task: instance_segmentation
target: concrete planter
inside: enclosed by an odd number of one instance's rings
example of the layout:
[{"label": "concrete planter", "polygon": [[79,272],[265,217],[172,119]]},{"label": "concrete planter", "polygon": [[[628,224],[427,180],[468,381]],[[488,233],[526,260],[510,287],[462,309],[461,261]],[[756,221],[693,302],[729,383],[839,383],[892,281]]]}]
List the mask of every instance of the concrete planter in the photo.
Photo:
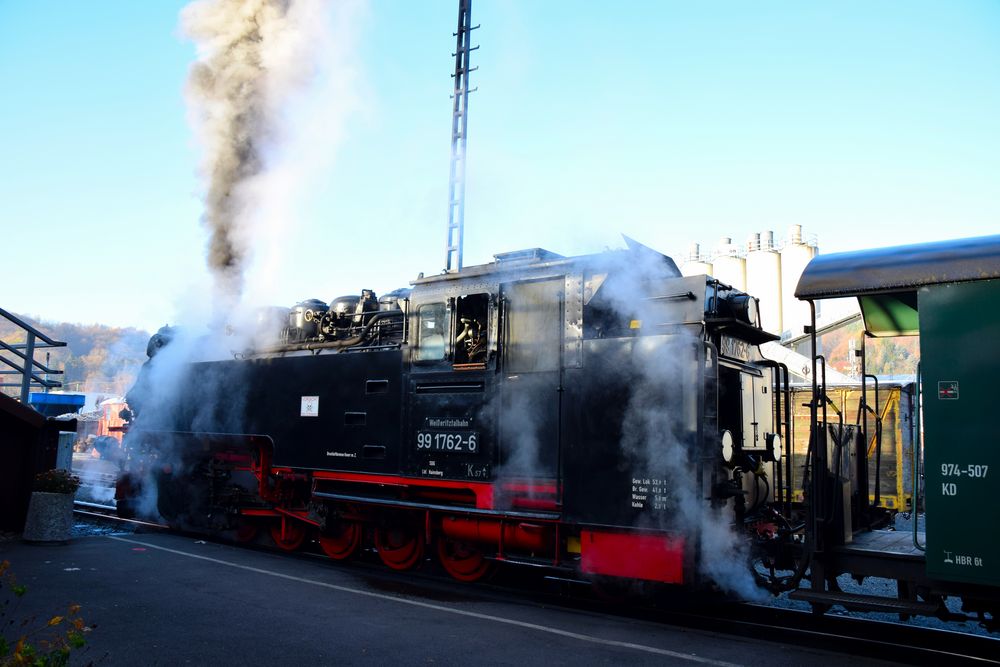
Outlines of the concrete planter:
[{"label": "concrete planter", "polygon": [[31,496],[25,525],[22,537],[25,542],[66,544],[69,539],[73,523],[73,508],[74,494],[41,492],[35,491]]}]

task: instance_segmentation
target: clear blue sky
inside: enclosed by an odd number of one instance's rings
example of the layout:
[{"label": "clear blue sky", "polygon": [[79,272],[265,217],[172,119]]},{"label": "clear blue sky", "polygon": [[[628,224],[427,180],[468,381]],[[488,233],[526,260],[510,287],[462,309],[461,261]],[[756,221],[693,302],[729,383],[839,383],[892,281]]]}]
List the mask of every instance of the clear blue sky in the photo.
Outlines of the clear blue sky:
[{"label": "clear blue sky", "polygon": [[[538,246],[568,255],[618,246],[621,231],[679,259],[693,240],[710,247],[723,235],[742,241],[751,232],[772,229],[780,239],[794,222],[819,238],[821,252],[1000,233],[1000,4],[992,0],[941,2],[644,2],[622,3],[474,0],[476,50],[470,118],[465,264],[489,261],[495,252]],[[182,90],[195,48],[178,33],[179,1],[92,3],[0,0],[0,215],[4,247],[0,307],[49,319],[153,328],[177,320],[179,304],[203,294],[205,233],[200,224],[198,150],[187,122]],[[346,57],[354,74],[352,113],[330,115],[342,137],[298,194],[280,272],[270,289],[275,304],[403,286],[418,273],[443,269],[450,128],[450,76],[457,1],[373,0],[360,4]],[[323,99],[304,99],[305,114],[323,117]]]}]

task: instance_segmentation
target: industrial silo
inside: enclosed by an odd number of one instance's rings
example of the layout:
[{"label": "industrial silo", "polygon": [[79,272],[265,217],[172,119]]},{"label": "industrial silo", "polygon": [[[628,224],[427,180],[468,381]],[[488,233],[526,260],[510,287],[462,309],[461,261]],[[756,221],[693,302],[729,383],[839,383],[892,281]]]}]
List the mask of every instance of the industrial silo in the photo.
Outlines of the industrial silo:
[{"label": "industrial silo", "polygon": [[808,303],[794,298],[794,292],[800,277],[806,265],[817,253],[816,245],[809,245],[803,242],[801,225],[792,225],[789,229],[786,242],[780,252],[781,258],[781,288],[783,308],[782,312],[784,328],[794,336],[802,334],[804,326],[810,323],[810,314]]},{"label": "industrial silo", "polygon": [[714,278],[741,291],[746,291],[746,264],[737,247],[729,237],[722,237],[716,250],[713,262]]},{"label": "industrial silo", "polygon": [[682,275],[686,276],[705,275],[713,275],[713,265],[700,255],[700,244],[692,242],[685,262],[681,268]]},{"label": "industrial silo", "polygon": [[748,251],[746,257],[746,292],[759,299],[760,325],[766,330],[777,335],[782,334],[781,256],[774,247],[773,232],[769,231],[762,234],[753,234],[748,242]]}]

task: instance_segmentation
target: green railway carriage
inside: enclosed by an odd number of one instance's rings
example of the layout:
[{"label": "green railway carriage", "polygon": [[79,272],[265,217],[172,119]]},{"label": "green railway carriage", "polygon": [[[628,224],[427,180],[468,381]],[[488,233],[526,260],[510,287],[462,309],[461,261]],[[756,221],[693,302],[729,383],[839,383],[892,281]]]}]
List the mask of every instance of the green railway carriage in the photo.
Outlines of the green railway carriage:
[{"label": "green railway carriage", "polygon": [[[1000,510],[995,494],[1000,487],[1000,437],[996,424],[996,382],[1000,374],[1000,235],[820,256],[806,266],[795,295],[810,302],[814,314],[817,299],[857,297],[868,337],[920,335],[920,361],[916,413],[923,416],[918,422],[913,456],[919,473],[908,491],[916,497],[915,506],[926,507],[925,529],[888,537],[889,531],[874,530],[886,508],[875,505],[868,492],[870,460],[864,437],[850,438],[845,429],[837,430],[835,413],[825,410],[831,402],[822,381],[824,359],[814,354],[810,463],[812,472],[805,493],[807,500],[812,589],[796,595],[822,608],[831,604],[852,605],[831,580],[837,573],[888,576],[899,581],[899,612],[924,612],[950,595],[962,597],[964,610],[977,612],[994,626],[1000,606]],[[871,607],[893,608],[888,601],[869,600]],[[862,390],[866,397],[874,393],[870,385]]]}]

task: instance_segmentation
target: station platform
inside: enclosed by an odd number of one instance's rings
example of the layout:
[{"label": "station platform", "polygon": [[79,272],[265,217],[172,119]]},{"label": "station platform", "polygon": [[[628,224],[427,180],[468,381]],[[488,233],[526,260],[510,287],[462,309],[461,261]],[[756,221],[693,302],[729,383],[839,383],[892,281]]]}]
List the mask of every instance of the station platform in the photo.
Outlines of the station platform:
[{"label": "station platform", "polygon": [[[322,558],[295,557],[201,540],[195,537],[154,532],[108,534],[75,538],[66,545],[32,545],[11,537],[0,542],[0,557],[28,591],[14,612],[22,618],[48,619],[76,603],[86,624],[97,626],[86,634],[87,646],[74,652],[70,664],[129,665],[326,665],[379,664],[574,665],[605,664],[654,665],[843,665],[846,656],[798,647],[673,627],[606,614],[544,605],[484,588],[341,565]],[[887,664],[850,657],[854,664]]]}]

